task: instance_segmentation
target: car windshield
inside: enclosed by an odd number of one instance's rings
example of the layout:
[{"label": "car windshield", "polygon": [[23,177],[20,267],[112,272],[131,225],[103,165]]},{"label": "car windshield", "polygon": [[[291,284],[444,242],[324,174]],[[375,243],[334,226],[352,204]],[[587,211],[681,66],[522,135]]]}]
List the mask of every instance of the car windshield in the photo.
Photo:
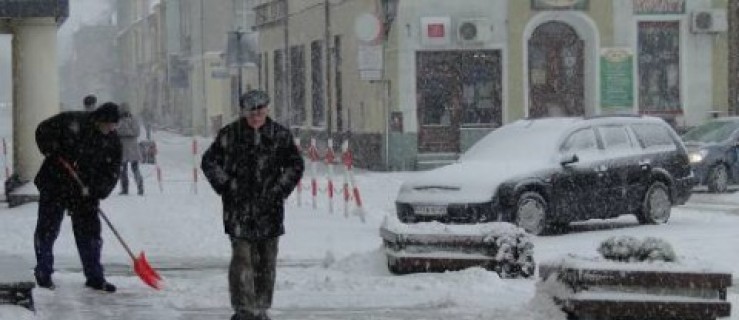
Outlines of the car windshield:
[{"label": "car windshield", "polygon": [[739,121],[713,121],[694,128],[683,135],[683,140],[687,142],[690,141],[696,142],[711,143],[724,141],[728,139],[734,131],[739,128]]},{"label": "car windshield", "polygon": [[528,161],[532,160],[539,161],[549,161],[555,154],[562,136],[577,118],[556,118],[552,119],[530,120],[521,120],[493,131],[474,145],[460,157],[460,161]]}]

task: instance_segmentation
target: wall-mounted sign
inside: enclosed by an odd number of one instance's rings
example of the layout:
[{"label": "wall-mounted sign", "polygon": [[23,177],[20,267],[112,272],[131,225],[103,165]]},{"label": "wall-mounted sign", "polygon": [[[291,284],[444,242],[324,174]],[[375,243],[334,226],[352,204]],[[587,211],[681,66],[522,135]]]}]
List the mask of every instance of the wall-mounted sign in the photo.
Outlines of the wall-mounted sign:
[{"label": "wall-mounted sign", "polygon": [[685,0],[633,0],[633,10],[634,14],[683,14],[685,11]]},{"label": "wall-mounted sign", "polygon": [[531,0],[531,8],[534,10],[588,10],[588,0]]},{"label": "wall-mounted sign", "polygon": [[421,20],[421,43],[425,45],[446,45],[450,44],[450,39],[451,17],[423,17]]},{"label": "wall-mounted sign", "polygon": [[367,43],[372,43],[379,40],[383,34],[382,29],[382,24],[380,20],[373,14],[367,13],[363,13],[355,18],[355,34],[360,41]]},{"label": "wall-mounted sign", "polygon": [[403,113],[399,111],[393,111],[391,113],[389,121],[390,121],[390,131],[393,132],[403,132]]},{"label": "wall-mounted sign", "polygon": [[367,81],[374,80],[382,80],[383,62],[383,48],[381,44],[358,44],[358,68],[360,72],[360,78]]},{"label": "wall-mounted sign", "polygon": [[630,49],[624,48],[601,48],[600,69],[600,77],[601,105],[603,109],[632,109],[634,104],[633,92],[634,88],[633,83],[633,53]]}]

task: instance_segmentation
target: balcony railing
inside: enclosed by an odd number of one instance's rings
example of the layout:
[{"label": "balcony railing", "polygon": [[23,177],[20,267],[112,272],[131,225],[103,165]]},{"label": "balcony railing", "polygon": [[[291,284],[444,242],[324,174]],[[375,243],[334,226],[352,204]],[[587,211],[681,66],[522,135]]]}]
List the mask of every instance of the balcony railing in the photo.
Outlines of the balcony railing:
[{"label": "balcony railing", "polygon": [[62,24],[69,15],[69,0],[0,0],[0,18],[33,18],[54,17],[58,24]]}]

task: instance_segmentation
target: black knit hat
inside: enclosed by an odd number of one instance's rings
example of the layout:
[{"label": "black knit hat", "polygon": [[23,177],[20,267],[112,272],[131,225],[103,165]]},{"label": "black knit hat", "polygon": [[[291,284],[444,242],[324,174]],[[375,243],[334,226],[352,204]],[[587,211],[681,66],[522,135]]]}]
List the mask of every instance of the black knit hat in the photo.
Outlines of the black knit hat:
[{"label": "black knit hat", "polygon": [[107,123],[117,123],[120,118],[119,106],[112,102],[106,102],[96,109],[90,113],[90,116],[93,121]]}]

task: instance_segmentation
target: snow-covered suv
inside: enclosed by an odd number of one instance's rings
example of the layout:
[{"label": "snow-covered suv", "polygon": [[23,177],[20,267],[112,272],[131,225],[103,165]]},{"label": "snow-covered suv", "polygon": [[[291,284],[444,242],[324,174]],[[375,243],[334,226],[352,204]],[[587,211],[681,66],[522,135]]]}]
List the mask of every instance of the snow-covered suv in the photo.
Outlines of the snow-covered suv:
[{"label": "snow-covered suv", "polygon": [[445,223],[462,224],[495,221],[513,222],[532,234],[541,234],[570,222],[598,218],[609,218],[632,213],[644,224],[656,224],[668,222],[672,205],[684,204],[690,196],[695,181],[682,140],[668,124],[660,118],[644,116],[600,116],[596,117],[547,118],[518,120],[491,132],[462,155],[457,163],[418,174],[402,185],[396,200],[397,216],[403,222],[440,221]]}]

